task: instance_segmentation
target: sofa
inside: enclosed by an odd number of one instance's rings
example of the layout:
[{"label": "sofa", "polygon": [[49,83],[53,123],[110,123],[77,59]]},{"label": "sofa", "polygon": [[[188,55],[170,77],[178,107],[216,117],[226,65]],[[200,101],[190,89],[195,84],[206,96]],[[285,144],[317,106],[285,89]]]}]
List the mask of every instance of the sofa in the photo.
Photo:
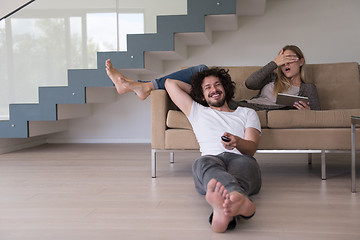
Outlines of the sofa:
[{"label": "sofa", "polygon": [[[351,144],[351,116],[360,116],[360,91],[359,64],[355,62],[348,62],[344,63],[307,64],[307,78],[317,86],[321,110],[302,111],[296,110],[257,111],[262,126],[262,134],[257,152],[274,153],[282,152],[291,153],[307,153],[311,161],[311,153],[321,153],[321,178],[326,180],[326,153],[340,151],[350,152]],[[178,109],[170,99],[165,90],[156,90],[151,93],[151,116],[152,178],[156,177],[156,153],[161,152],[169,152],[171,163],[174,159],[174,152],[181,151],[198,151],[199,147],[191,126],[185,115]],[[235,100],[249,99],[257,95],[258,91],[246,89],[245,80],[261,66],[239,66],[237,67],[223,67],[229,70],[232,79],[236,84]],[[360,149],[360,129],[356,128],[356,149]]]}]

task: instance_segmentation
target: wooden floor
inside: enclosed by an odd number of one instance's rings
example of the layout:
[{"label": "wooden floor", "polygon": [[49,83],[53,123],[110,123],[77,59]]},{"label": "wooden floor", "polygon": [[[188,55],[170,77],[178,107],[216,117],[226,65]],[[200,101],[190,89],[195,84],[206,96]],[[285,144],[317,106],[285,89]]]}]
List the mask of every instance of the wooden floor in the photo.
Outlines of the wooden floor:
[{"label": "wooden floor", "polygon": [[307,165],[307,155],[276,155],[256,155],[262,170],[263,182],[262,190],[253,199],[257,205],[256,215],[252,219],[241,221],[236,229],[223,234],[213,234],[207,221],[210,209],[203,197],[195,191],[192,178],[191,167],[193,160],[200,155],[196,153],[175,153],[175,164],[170,164],[168,153],[160,153],[158,159],[158,176],[155,180],[150,177],[150,144],[48,144],[38,147],[7,154],[0,155],[0,240],[45,240],[72,239],[101,240],[154,239],[158,240],[179,239],[185,240],[220,239],[282,240],[305,239],[350,240],[360,239],[360,182],[357,176],[358,193],[350,193],[350,154],[332,154],[327,157],[327,168],[328,178],[325,182],[320,179],[320,156],[314,156],[312,165]]}]

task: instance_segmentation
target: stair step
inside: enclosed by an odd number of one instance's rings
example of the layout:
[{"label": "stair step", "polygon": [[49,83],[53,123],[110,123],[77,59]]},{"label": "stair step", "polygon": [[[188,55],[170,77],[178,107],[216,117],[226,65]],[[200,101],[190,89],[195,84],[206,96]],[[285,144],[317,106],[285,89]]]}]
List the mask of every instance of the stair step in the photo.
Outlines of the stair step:
[{"label": "stair step", "polygon": [[240,16],[259,16],[264,14],[265,12],[266,4],[266,0],[237,0],[236,9],[237,15]]},{"label": "stair step", "polygon": [[238,19],[237,15],[211,15],[206,17],[206,25],[209,26],[212,31],[234,31],[238,29]]},{"label": "stair step", "polygon": [[78,118],[90,116],[91,114],[91,109],[90,104],[58,104],[57,107],[57,112],[58,116],[57,120],[62,120]]},{"label": "stair step", "polygon": [[[185,44],[185,42],[179,37],[180,35],[179,34],[175,34],[174,39],[174,50],[172,51],[157,51],[147,52],[147,54],[151,57],[153,56],[161,60],[184,60],[187,58],[188,54],[187,47],[189,44]],[[147,62],[145,58],[145,63]]]},{"label": "stair step", "polygon": [[86,103],[106,103],[115,102],[116,100],[117,93],[115,87],[86,87]]},{"label": "stair step", "polygon": [[29,137],[39,136],[47,134],[60,132],[63,131],[68,130],[68,120],[70,119],[86,117],[91,115],[91,108],[90,104],[57,104],[57,121],[30,121],[28,126],[29,132]]},{"label": "stair step", "polygon": [[200,33],[177,33],[177,35],[178,39],[188,46],[194,46],[207,45],[211,45],[212,41],[212,33],[209,27],[205,26],[205,31]]},{"label": "stair step", "polygon": [[60,132],[68,130],[68,120],[62,120],[58,121],[30,121],[29,124],[29,136],[27,137],[33,137],[43,135]]},{"label": "stair step", "polygon": [[4,139],[0,139],[0,154],[2,154],[15,151],[26,148],[33,147],[39,145],[45,144],[46,142],[46,138],[41,136],[37,136],[39,137],[27,138],[16,138]]}]

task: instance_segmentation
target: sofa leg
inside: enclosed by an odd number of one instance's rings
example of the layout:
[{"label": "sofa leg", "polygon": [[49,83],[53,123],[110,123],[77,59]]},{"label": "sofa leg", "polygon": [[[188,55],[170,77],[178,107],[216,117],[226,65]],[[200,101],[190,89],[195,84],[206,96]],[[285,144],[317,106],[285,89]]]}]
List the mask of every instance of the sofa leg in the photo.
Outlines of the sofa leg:
[{"label": "sofa leg", "polygon": [[156,149],[152,149],[151,152],[151,164],[152,178],[156,178]]},{"label": "sofa leg", "polygon": [[321,150],[321,175],[322,180],[326,180],[326,161],[325,150]]},{"label": "sofa leg", "polygon": [[312,153],[308,153],[308,165],[311,165],[312,163]]},{"label": "sofa leg", "polygon": [[174,163],[174,152],[170,152],[170,163]]}]

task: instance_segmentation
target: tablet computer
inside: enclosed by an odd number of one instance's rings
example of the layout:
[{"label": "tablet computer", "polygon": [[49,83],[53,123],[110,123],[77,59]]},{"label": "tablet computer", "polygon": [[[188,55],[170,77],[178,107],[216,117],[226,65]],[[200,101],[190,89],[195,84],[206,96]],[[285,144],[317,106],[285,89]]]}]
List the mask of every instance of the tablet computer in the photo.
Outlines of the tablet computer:
[{"label": "tablet computer", "polygon": [[301,101],[305,103],[308,103],[309,101],[308,97],[305,97],[294,95],[279,93],[278,94],[276,101],[277,104],[288,106],[293,106],[295,102],[297,102]]}]

